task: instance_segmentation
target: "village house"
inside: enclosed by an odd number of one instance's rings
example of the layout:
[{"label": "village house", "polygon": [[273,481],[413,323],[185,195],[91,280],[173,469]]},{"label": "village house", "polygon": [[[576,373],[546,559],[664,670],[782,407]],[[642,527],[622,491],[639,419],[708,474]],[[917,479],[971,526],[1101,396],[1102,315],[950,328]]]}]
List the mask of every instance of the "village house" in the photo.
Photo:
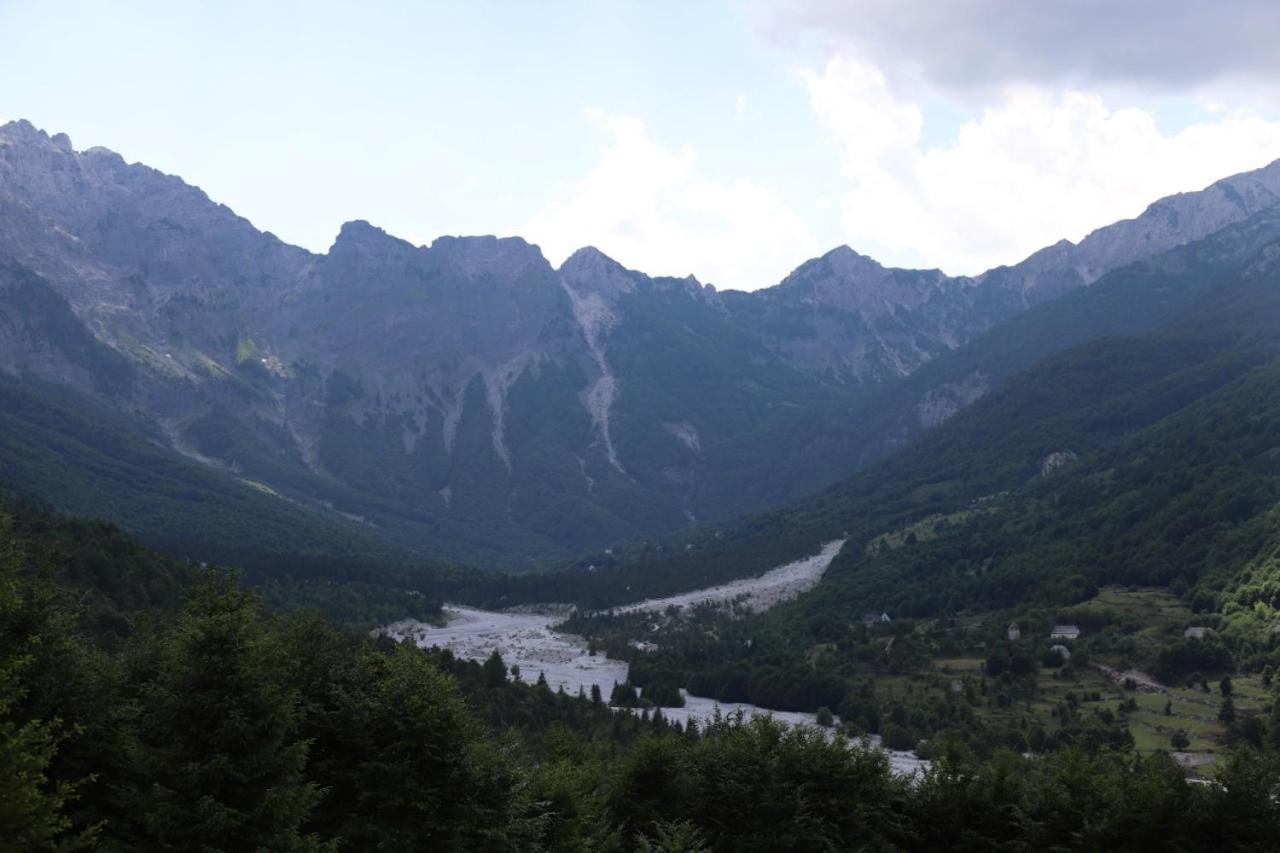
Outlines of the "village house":
[{"label": "village house", "polygon": [[861,622],[869,627],[875,625],[880,624],[889,623],[891,620],[887,612],[868,612],[863,614]]},{"label": "village house", "polygon": [[1075,640],[1079,638],[1081,631],[1079,627],[1075,625],[1055,625],[1052,629],[1049,636],[1050,640]]},{"label": "village house", "polygon": [[1183,638],[1204,639],[1208,634],[1213,633],[1213,629],[1201,626],[1193,626],[1185,629]]},{"label": "village house", "polygon": [[1007,637],[1009,641],[1015,641],[1019,640],[1021,635],[1020,628],[1016,622],[1014,623],[1010,623],[1007,628]]}]

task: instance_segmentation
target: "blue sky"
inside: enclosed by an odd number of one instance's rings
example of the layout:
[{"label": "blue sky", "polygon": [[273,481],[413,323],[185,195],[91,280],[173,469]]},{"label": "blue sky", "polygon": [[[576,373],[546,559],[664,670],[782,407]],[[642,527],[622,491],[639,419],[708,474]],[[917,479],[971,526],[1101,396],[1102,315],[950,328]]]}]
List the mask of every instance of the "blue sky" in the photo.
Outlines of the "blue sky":
[{"label": "blue sky", "polygon": [[[1018,259],[1041,245],[1138,213],[1153,198],[1280,158],[1280,126],[1264,68],[1228,66],[1236,57],[1207,56],[1198,74],[1098,64],[1082,69],[1016,56],[976,78],[965,56],[934,69],[929,27],[953,34],[958,22],[920,16],[906,36],[896,27],[902,4],[791,2],[289,3],[49,3],[0,0],[0,120],[26,118],[50,132],[66,131],[79,149],[99,144],[183,178],[290,242],[323,252],[345,220],[362,218],[417,243],[460,233],[522,234],[557,262],[575,247],[592,243],[628,265],[657,274],[692,274],[721,286],[750,289],[774,283],[804,259],[844,242],[885,262],[971,272]],[[1241,25],[1257,31],[1259,10],[1244,3]]]}]

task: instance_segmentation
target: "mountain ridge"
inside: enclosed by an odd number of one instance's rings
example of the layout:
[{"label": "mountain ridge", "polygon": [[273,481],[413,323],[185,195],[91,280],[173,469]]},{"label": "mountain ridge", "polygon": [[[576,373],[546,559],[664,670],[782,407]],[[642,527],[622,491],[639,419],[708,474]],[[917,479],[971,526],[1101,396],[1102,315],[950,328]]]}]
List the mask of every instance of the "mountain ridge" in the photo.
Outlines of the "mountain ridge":
[{"label": "mountain ridge", "polygon": [[[1152,254],[1280,200],[1280,163],[1154,203],[1142,216],[1039,251],[1019,264],[970,277],[887,268],[845,246],[806,262],[775,287],[748,294],[628,269],[594,247],[582,247],[555,269],[536,245],[518,237],[442,237],[419,247],[361,219],[346,222],[324,255],[292,247],[180,180],[98,148],[76,153],[69,139],[21,122],[0,127],[0,255],[45,283],[8,275],[9,294],[47,287],[66,300],[70,314],[44,299],[40,316],[12,308],[1,369],[67,384],[155,425],[177,451],[248,475],[295,500],[333,505],[398,539],[466,559],[477,554],[449,542],[475,542],[487,528],[505,562],[523,564],[667,533],[689,522],[758,510],[816,491],[874,457],[890,439],[865,433],[868,400],[1011,316],[1096,280],[1098,269]],[[128,366],[128,382],[104,386],[67,356],[40,336],[76,323]],[[922,426],[935,425],[988,390],[989,380],[963,376],[921,393]],[[415,532],[424,524],[439,532],[428,541]]]}]

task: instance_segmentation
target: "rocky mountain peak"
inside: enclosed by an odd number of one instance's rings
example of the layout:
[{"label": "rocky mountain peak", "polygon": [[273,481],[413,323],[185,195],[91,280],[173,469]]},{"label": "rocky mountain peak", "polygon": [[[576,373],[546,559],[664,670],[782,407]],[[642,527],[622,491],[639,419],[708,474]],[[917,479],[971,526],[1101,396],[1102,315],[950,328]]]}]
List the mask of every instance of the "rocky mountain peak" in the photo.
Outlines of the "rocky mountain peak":
[{"label": "rocky mountain peak", "polygon": [[801,265],[778,285],[765,291],[777,299],[792,299],[871,317],[901,306],[917,304],[927,299],[930,292],[949,280],[939,270],[908,270],[888,268],[844,244]]},{"label": "rocky mountain peak", "polygon": [[840,265],[848,267],[860,267],[865,266],[883,270],[882,265],[869,256],[861,254],[845,243],[830,250],[817,259],[833,265]]},{"label": "rocky mountain peak", "polygon": [[11,144],[18,141],[25,141],[36,142],[49,140],[48,135],[43,131],[35,127],[32,123],[25,119],[18,119],[0,125],[0,140]]},{"label": "rocky mountain peak", "polygon": [[353,256],[368,257],[380,254],[414,251],[417,247],[406,241],[389,234],[384,230],[364,220],[352,220],[343,224],[329,252],[330,256]]},{"label": "rocky mountain peak", "polygon": [[776,290],[780,296],[785,291],[803,292],[811,296],[819,296],[819,291],[845,291],[874,289],[875,285],[886,278],[888,271],[876,261],[855,251],[846,244],[801,264],[771,291]]},{"label": "rocky mountain peak", "polygon": [[1179,193],[1162,198],[1148,206],[1140,216],[1103,227],[1089,234],[1075,248],[1074,264],[1085,284],[1090,284],[1112,269],[1201,238],[1264,210],[1280,205],[1280,160],[1269,165],[1222,179],[1201,191]]},{"label": "rocky mountain peak", "polygon": [[551,271],[550,265],[543,256],[539,247],[519,237],[498,237],[490,235],[475,236],[440,236],[432,243],[430,249],[432,254],[458,272],[469,277],[488,275],[501,277],[521,275],[530,272],[542,273]]},{"label": "rocky mountain peak", "polygon": [[574,290],[584,293],[597,293],[610,298],[634,290],[637,278],[644,278],[640,274],[630,271],[595,247],[587,246],[577,250],[560,266],[559,272],[563,280]]}]

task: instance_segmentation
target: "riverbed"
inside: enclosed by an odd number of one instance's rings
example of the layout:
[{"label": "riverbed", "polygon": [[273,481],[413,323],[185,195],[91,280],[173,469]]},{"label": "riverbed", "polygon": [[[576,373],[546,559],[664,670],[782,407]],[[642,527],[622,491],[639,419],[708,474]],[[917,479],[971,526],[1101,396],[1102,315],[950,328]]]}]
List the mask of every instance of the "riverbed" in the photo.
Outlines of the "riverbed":
[{"label": "riverbed", "polygon": [[[460,658],[483,661],[497,650],[507,665],[517,667],[522,681],[532,683],[543,675],[553,691],[562,688],[569,695],[590,694],[594,685],[607,700],[614,685],[627,680],[628,663],[590,652],[584,637],[552,630],[569,612],[563,605],[507,611],[492,611],[447,604],[443,611],[447,621],[443,628],[409,619],[387,625],[379,631],[399,641],[410,641],[420,646],[446,648]],[[777,568],[760,576],[694,592],[632,604],[617,611],[663,611],[672,606],[681,608],[705,602],[764,609],[815,585],[843,545],[843,539],[825,544],[816,555]],[[662,708],[665,718],[686,724],[690,718],[702,724],[718,712],[727,716],[740,711],[748,716],[766,714],[785,724],[817,726],[815,714],[769,710],[745,703],[720,703],[710,698],[693,696],[682,690],[686,703],[683,708]],[[926,764],[911,753],[888,752],[895,770],[912,774]]]}]

